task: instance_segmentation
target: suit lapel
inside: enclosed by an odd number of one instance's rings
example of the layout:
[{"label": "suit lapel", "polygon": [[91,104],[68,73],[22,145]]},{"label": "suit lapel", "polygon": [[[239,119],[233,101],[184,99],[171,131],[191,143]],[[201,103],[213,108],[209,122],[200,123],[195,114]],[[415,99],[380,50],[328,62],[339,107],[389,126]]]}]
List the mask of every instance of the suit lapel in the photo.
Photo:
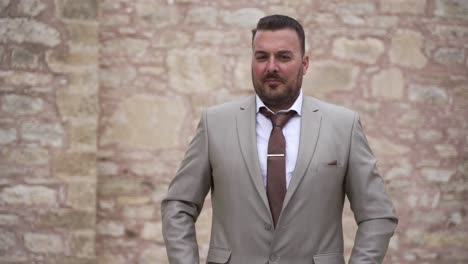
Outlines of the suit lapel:
[{"label": "suit lapel", "polygon": [[291,198],[305,174],[314,153],[319,133],[321,121],[321,114],[318,108],[317,102],[313,99],[308,97],[304,97],[302,109],[301,124],[300,138],[298,154],[295,168],[287,191],[283,205],[283,210],[285,209]]},{"label": "suit lapel", "polygon": [[255,97],[252,96],[242,104],[236,117],[236,122],[239,140],[242,154],[250,175],[256,189],[264,204],[269,212],[269,207],[265,189],[262,178],[258,157],[256,138],[256,116]]}]

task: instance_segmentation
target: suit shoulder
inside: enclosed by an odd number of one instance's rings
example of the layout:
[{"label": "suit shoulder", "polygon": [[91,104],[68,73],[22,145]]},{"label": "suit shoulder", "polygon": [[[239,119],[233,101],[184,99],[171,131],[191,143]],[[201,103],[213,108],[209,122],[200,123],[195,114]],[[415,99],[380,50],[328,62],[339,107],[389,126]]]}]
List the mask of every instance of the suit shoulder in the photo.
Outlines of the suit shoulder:
[{"label": "suit shoulder", "polygon": [[348,108],[327,102],[311,97],[304,97],[306,98],[314,104],[322,113],[324,115],[330,118],[342,120],[345,119],[349,120],[354,120],[357,114],[357,112]]},{"label": "suit shoulder", "polygon": [[255,100],[253,96],[248,96],[250,97],[243,98],[213,106],[207,108],[206,111],[209,116],[223,116],[230,115],[236,112],[240,109],[249,106]]}]

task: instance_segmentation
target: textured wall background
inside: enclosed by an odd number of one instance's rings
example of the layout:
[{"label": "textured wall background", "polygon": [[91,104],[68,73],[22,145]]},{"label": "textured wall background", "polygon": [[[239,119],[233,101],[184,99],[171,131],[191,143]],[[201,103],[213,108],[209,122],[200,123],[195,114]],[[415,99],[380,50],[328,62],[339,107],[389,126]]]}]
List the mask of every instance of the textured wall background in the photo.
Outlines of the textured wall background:
[{"label": "textured wall background", "polygon": [[96,159],[97,148],[96,141],[98,118],[98,27],[96,2],[63,0],[57,1],[23,0],[0,0],[0,263],[95,263],[96,203],[97,178]]},{"label": "textured wall background", "polygon": [[[305,93],[354,109],[359,112],[400,218],[400,225],[391,243],[385,263],[468,263],[468,135],[468,0],[354,0],[346,1],[292,0],[240,1],[179,0],[0,0],[0,263],[167,263],[161,231],[159,204],[192,136],[201,111],[205,107],[251,94],[250,65],[251,30],[259,18],[268,14],[281,13],[296,17],[306,27],[307,47],[311,62],[303,87]],[[202,259],[206,256],[210,229],[210,203],[209,199],[197,224]],[[346,254],[350,252],[356,226],[348,209],[344,217]]]}]

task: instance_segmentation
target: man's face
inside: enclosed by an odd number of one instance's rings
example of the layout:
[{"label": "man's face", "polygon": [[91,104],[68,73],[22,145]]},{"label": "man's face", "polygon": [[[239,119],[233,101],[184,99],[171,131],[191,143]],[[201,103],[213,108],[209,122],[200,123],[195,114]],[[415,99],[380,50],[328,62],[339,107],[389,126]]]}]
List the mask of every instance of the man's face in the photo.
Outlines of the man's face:
[{"label": "man's face", "polygon": [[281,29],[272,31],[268,30],[261,30],[257,31],[253,40],[252,71],[252,78],[255,91],[262,100],[271,110],[275,111],[288,109],[294,102],[299,95],[303,76],[307,69],[309,60],[307,56],[302,56],[298,35],[293,29]]}]

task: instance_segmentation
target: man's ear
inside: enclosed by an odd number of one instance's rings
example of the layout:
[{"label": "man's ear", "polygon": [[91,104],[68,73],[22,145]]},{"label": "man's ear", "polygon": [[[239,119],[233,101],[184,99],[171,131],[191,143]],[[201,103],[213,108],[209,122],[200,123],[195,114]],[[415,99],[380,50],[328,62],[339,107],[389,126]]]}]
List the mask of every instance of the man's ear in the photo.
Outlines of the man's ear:
[{"label": "man's ear", "polygon": [[303,75],[305,75],[309,65],[309,58],[306,54],[305,56],[304,54],[302,63],[303,69]]}]

